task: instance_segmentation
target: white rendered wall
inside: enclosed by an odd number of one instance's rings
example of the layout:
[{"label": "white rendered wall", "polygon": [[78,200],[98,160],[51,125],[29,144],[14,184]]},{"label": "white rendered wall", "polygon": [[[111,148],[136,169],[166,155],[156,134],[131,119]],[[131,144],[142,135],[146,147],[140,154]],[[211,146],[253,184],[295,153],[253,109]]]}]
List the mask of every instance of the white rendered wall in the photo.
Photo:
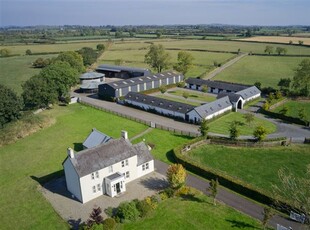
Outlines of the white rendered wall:
[{"label": "white rendered wall", "polygon": [[[138,177],[141,177],[145,175],[154,171],[154,161],[152,160],[148,162],[149,166],[149,169],[143,171],[142,169],[142,165],[138,166],[137,169],[137,173]],[[146,164],[145,162],[144,165]]]},{"label": "white rendered wall", "polygon": [[63,166],[64,167],[66,183],[68,191],[72,193],[76,198],[82,202],[82,197],[80,187],[79,177],[76,172],[69,158],[67,158],[64,163]]}]

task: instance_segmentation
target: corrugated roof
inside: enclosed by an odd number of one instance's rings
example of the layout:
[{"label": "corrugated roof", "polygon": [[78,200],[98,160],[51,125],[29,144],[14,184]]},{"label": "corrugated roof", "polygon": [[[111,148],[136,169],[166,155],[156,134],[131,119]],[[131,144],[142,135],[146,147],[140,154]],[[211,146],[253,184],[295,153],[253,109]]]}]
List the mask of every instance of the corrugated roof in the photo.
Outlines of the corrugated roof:
[{"label": "corrugated roof", "polygon": [[105,143],[112,139],[111,137],[99,131],[94,128],[93,127],[92,131],[86,139],[83,144],[84,147],[87,148],[92,148],[104,143]]},{"label": "corrugated roof", "polygon": [[199,114],[200,118],[204,118],[215,113],[232,105],[230,101],[228,96],[226,96],[217,100],[200,106],[193,109]]},{"label": "corrugated roof", "polygon": [[243,98],[245,100],[256,95],[261,94],[261,92],[256,86],[252,86],[252,87],[247,88],[243,90],[237,92],[236,94],[241,95]]},{"label": "corrugated roof", "polygon": [[149,69],[143,68],[139,68],[124,66],[119,66],[113,65],[101,64],[103,65],[99,65],[96,70],[106,71],[117,72],[125,71],[128,72],[140,72],[145,74],[143,75],[151,74],[151,71]]},{"label": "corrugated roof", "polygon": [[176,112],[182,113],[184,114],[191,110],[195,108],[194,106],[183,103],[172,101],[165,99],[155,97],[138,93],[134,92],[130,92],[125,96],[125,100],[129,100],[152,106],[153,106],[171,111]]},{"label": "corrugated roof", "polygon": [[81,80],[94,79],[96,79],[101,78],[105,76],[105,74],[94,72],[89,72],[82,74],[80,77]]},{"label": "corrugated roof", "polygon": [[102,84],[102,82],[101,82],[89,81],[91,82],[87,82],[81,85],[80,88],[83,89],[98,89],[99,84]]},{"label": "corrugated roof", "polygon": [[189,84],[201,85],[205,85],[209,87],[222,89],[223,90],[228,90],[237,92],[238,91],[248,88],[249,86],[239,84],[223,82],[221,81],[214,81],[201,79],[193,78],[189,78],[185,81]]},{"label": "corrugated roof", "polygon": [[138,163],[137,166],[153,159],[145,143],[143,142],[133,145],[127,140],[121,138],[119,139],[113,139],[106,143],[99,145],[96,147],[88,149],[81,151],[74,155],[74,158],[68,158],[72,163],[78,174],[80,178],[81,177],[88,175],[94,172],[112,165],[134,156],[137,155],[138,159]]}]

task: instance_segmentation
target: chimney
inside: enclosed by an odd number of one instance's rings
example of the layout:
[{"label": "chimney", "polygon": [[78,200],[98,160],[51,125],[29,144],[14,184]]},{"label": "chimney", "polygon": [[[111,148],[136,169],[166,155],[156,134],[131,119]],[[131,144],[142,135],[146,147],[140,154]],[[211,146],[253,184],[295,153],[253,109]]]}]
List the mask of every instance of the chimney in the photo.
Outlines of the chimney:
[{"label": "chimney", "polygon": [[67,153],[70,158],[74,158],[74,152],[72,148],[68,147],[67,152]]},{"label": "chimney", "polygon": [[122,130],[121,133],[121,137],[125,139],[126,141],[128,138],[128,132],[124,130]]}]

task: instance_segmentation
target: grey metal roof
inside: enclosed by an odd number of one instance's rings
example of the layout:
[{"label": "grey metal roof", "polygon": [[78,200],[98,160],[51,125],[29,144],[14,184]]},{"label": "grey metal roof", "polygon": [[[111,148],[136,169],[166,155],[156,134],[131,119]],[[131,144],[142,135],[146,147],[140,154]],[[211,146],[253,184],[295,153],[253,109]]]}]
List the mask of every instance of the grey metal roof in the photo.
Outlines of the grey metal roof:
[{"label": "grey metal roof", "polygon": [[123,71],[130,72],[140,72],[145,74],[143,75],[151,74],[151,71],[149,69],[143,68],[139,68],[124,66],[119,66],[113,65],[101,64],[103,65],[99,65],[96,70],[106,71],[115,72],[119,72]]},{"label": "grey metal roof", "polygon": [[91,82],[87,82],[81,85],[80,88],[83,89],[98,89],[98,85],[103,83],[101,82],[89,81]]},{"label": "grey metal roof", "polygon": [[89,72],[82,74],[79,78],[82,80],[92,79],[96,79],[101,78],[105,76],[105,74],[94,72]]},{"label": "grey metal roof", "polygon": [[200,106],[193,109],[199,114],[200,118],[204,118],[215,113],[232,105],[230,101],[228,96],[226,96],[217,100]]},{"label": "grey metal roof", "polygon": [[235,92],[248,88],[249,86],[238,84],[225,82],[219,81],[214,81],[201,79],[193,78],[189,78],[185,81],[189,84],[202,85],[207,85],[208,87],[217,88],[224,90],[235,91]]},{"label": "grey metal roof", "polygon": [[256,86],[252,86],[252,87],[247,88],[243,90],[237,92],[236,94],[241,95],[245,100],[256,95],[261,94],[261,92]]},{"label": "grey metal roof", "polygon": [[121,177],[122,178],[125,176],[118,172],[115,173],[107,177],[110,181],[112,181]]},{"label": "grey metal roof", "polygon": [[153,158],[144,142],[134,145],[133,145],[127,140],[121,138],[119,139],[113,139],[106,143],[99,145],[96,147],[84,150],[74,154],[74,158],[68,158],[71,162],[79,176],[80,177],[86,176],[93,172],[97,171],[134,156],[137,155],[138,159],[138,166],[141,162],[145,162],[148,160]]},{"label": "grey metal roof", "polygon": [[136,102],[142,103],[148,105],[153,106],[171,111],[177,112],[185,114],[189,111],[195,108],[195,106],[190,105],[183,103],[172,101],[165,99],[155,97],[138,93],[134,92],[130,92],[125,96],[125,100],[130,100]]},{"label": "grey metal roof", "polygon": [[99,131],[94,128],[93,127],[92,131],[83,143],[83,146],[87,148],[92,148],[99,145],[107,142],[112,139],[111,137]]},{"label": "grey metal roof", "polygon": [[228,96],[230,101],[233,102],[238,102],[241,97],[242,99],[241,95],[239,95],[235,93],[232,93],[222,92],[217,95],[217,99],[224,98],[222,97]]}]

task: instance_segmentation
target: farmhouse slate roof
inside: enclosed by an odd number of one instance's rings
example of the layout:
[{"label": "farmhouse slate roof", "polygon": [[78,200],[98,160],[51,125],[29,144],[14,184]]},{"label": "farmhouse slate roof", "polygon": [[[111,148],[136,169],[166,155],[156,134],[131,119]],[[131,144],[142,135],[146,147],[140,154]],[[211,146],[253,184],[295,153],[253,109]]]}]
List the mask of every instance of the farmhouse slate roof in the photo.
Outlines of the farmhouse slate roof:
[{"label": "farmhouse slate roof", "polygon": [[144,75],[152,74],[150,73],[152,72],[148,69],[144,68],[139,68],[123,66],[119,66],[103,64],[101,65],[99,65],[96,70],[102,71],[119,72],[125,71],[128,72],[139,72],[144,73]]},{"label": "farmhouse slate roof", "polygon": [[228,95],[217,100],[200,106],[193,109],[198,113],[198,115],[202,118],[204,118],[215,113],[224,109],[232,105],[230,101]]},{"label": "farmhouse slate roof", "polygon": [[181,75],[181,74],[172,71],[160,73],[157,74],[144,76],[121,80],[115,82],[105,83],[115,89],[117,89],[130,86],[135,86],[135,85],[149,82],[154,81],[160,79],[165,79]]},{"label": "farmhouse slate roof", "polygon": [[94,72],[88,72],[83,74],[79,77],[81,80],[85,80],[96,79],[101,78],[105,76],[105,74]]},{"label": "farmhouse slate roof", "polygon": [[118,139],[113,139],[106,143],[97,146],[93,148],[87,149],[74,154],[74,158],[68,157],[75,169],[79,176],[82,177],[94,172],[112,165],[134,156],[137,155],[138,159],[138,165],[146,162],[153,159],[145,143],[143,142],[133,145],[127,140],[122,138]]},{"label": "farmhouse slate roof", "polygon": [[230,101],[233,102],[238,102],[241,97],[242,99],[242,96],[238,94],[234,93],[222,92],[217,95],[217,99],[218,99],[228,96]]},{"label": "farmhouse slate roof", "polygon": [[225,82],[219,81],[214,81],[201,79],[193,78],[188,78],[186,81],[186,83],[190,84],[199,85],[205,85],[209,87],[216,88],[224,90],[228,90],[237,92],[238,91],[248,88],[249,86],[238,84]]},{"label": "farmhouse slate roof", "polygon": [[247,88],[243,90],[237,92],[236,94],[238,94],[242,96],[244,100],[245,100],[259,94],[261,94],[261,92],[256,86],[252,86],[252,87]]},{"label": "farmhouse slate roof", "polygon": [[97,130],[98,129],[93,128],[91,133],[89,135],[85,140],[83,143],[83,146],[87,148],[90,148],[95,147],[99,145],[107,142],[112,139],[111,137]]},{"label": "farmhouse slate roof", "polygon": [[130,92],[125,96],[125,100],[128,100],[148,105],[153,106],[171,111],[177,112],[185,114],[189,111],[195,108],[195,106],[190,105],[183,103],[172,101],[165,99],[155,97],[138,93],[134,92]]}]

